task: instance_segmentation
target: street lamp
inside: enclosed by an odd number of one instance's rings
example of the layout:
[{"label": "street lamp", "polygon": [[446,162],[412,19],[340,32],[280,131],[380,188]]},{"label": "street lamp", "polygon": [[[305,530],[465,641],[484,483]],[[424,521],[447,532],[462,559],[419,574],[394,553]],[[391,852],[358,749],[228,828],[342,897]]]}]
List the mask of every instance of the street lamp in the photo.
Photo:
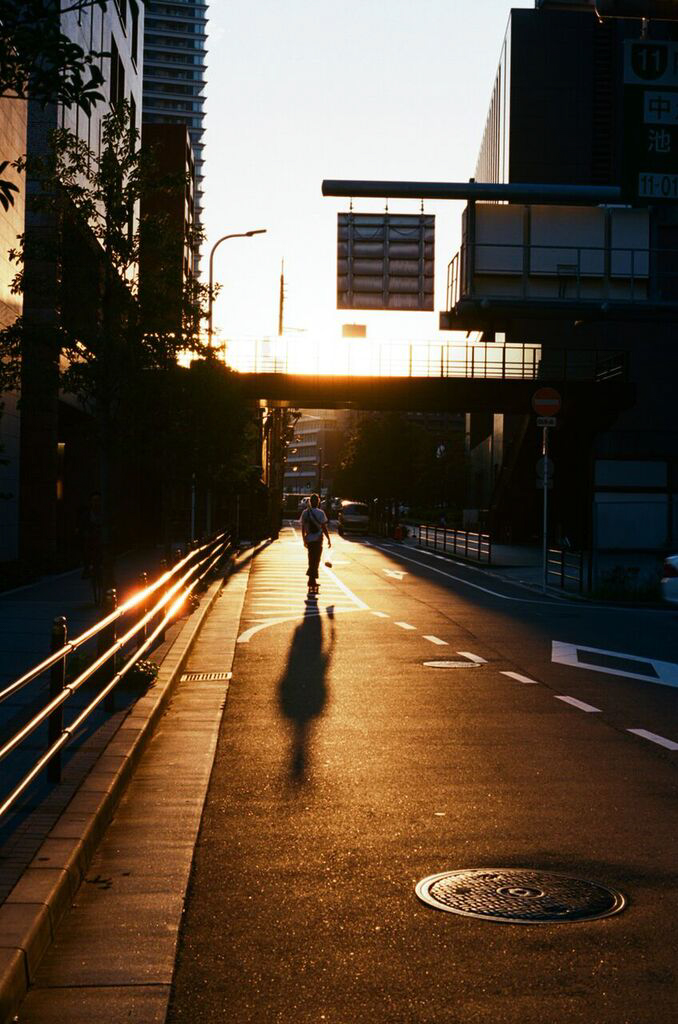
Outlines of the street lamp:
[{"label": "street lamp", "polygon": [[241,233],[236,233],[228,234],[218,239],[211,249],[209,259],[209,280],[208,303],[208,348],[210,351],[212,346],[213,326],[213,262],[214,254],[219,245],[224,241],[232,238],[249,237],[260,234],[265,233],[267,229],[257,229]]}]

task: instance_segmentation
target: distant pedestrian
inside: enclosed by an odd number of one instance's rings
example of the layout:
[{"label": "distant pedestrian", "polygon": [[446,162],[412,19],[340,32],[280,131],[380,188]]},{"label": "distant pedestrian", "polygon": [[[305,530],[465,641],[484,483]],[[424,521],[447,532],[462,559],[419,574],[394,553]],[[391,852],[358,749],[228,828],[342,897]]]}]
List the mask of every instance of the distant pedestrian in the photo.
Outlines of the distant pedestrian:
[{"label": "distant pedestrian", "polygon": [[327,517],[319,505],[319,498],[317,494],[312,494],[310,498],[310,504],[302,513],[300,521],[303,541],[307,549],[308,559],[308,590],[310,594],[317,593],[319,586],[317,581],[319,565],[322,553],[323,533],[327,539],[330,548],[331,542],[327,526]]}]

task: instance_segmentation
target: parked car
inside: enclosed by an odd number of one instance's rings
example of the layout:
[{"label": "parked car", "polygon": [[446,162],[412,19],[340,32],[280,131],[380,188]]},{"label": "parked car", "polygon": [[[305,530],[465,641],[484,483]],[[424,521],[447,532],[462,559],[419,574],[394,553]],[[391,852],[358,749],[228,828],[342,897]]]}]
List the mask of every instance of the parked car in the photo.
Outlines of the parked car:
[{"label": "parked car", "polygon": [[661,581],[661,587],[663,599],[668,602],[674,604],[678,604],[678,555],[668,556],[665,560],[663,570],[663,575]]},{"label": "parked car", "polygon": [[369,530],[369,510],[366,504],[345,500],[341,504],[338,514],[338,532],[342,537],[347,533],[352,533],[366,535]]}]

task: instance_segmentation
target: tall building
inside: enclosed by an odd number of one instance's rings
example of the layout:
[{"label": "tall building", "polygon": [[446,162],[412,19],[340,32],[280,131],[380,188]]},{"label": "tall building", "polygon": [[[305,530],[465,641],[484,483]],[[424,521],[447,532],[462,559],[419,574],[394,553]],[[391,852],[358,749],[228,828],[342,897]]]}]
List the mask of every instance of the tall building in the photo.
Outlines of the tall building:
[{"label": "tall building", "polygon": [[[83,412],[60,392],[61,323],[68,325],[85,345],[91,344],[98,330],[103,249],[78,218],[32,207],[28,201],[25,219],[26,255],[23,280],[23,328],[20,421],[19,553],[22,558],[41,566],[59,565],[76,543],[75,527],[78,506],[89,491],[99,487],[88,429],[82,425]],[[28,102],[26,150],[31,157],[43,157],[50,152],[51,133],[60,126],[71,131],[92,150],[96,159],[102,151],[102,120],[122,99],[129,103],[131,117],[138,129],[141,104],[141,64],[144,8],[138,0],[122,0],[101,10],[96,4],[60,13],[55,9],[63,34],[96,56],[105,81],[101,91],[105,99],[94,106],[89,116],[79,108],[32,99]],[[24,184],[27,197],[40,190],[40,183],[29,178]]]},{"label": "tall building", "polygon": [[204,153],[207,17],[207,3],[202,0],[149,0],[146,5],[144,49],[143,120],[144,124],[185,124],[188,128],[195,158],[196,200],[196,222],[200,223],[202,184],[204,176]]},{"label": "tall building", "polygon": [[[673,389],[678,372],[675,337],[678,320],[678,208],[671,187],[678,178],[675,128],[651,108],[663,71],[644,73],[643,55],[657,52],[666,62],[668,75],[678,54],[678,22],[651,19],[647,26],[634,19],[600,20],[591,3],[537,0],[534,9],[511,10],[475,173],[477,182],[525,186],[524,198],[503,203],[470,201],[462,217],[462,245],[454,260],[454,288],[440,327],[480,332],[496,344],[539,346],[537,379],[557,385],[565,399],[548,450],[556,468],[550,498],[550,542],[590,554],[590,583],[601,592],[626,597],[652,589],[660,575],[663,556],[678,544],[678,436]],[[535,466],[543,440],[527,400],[520,411],[505,414],[488,410],[468,414],[466,426],[470,484],[466,522],[488,523],[496,538],[524,542],[541,536],[544,496],[535,484]],[[603,384],[614,372],[627,388],[605,409]],[[549,198],[548,186],[580,189],[566,204]],[[574,381],[589,381],[588,398],[572,398]],[[621,188],[605,202],[595,188]],[[668,97],[677,96],[673,80]]]},{"label": "tall building", "polygon": [[[20,414],[17,393],[0,394],[0,562],[14,560],[18,554]],[[2,173],[2,178],[10,181],[19,188],[9,209],[0,211],[0,330],[11,326],[22,313],[22,296],[12,292],[11,287],[17,268],[8,258],[9,250],[16,247],[18,237],[24,231],[24,207],[25,193],[23,179],[9,166]],[[0,151],[7,156],[25,152],[27,110],[25,101],[5,97],[0,100]]]}]

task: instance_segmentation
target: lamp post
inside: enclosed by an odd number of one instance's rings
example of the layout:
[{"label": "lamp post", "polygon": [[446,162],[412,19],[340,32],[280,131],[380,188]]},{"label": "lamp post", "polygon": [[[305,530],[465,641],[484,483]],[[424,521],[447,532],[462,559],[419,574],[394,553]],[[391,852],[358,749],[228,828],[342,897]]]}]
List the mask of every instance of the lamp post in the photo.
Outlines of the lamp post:
[{"label": "lamp post", "polygon": [[212,345],[213,329],[213,261],[215,252],[219,245],[226,240],[233,238],[246,237],[251,237],[259,234],[266,233],[266,229],[258,229],[240,233],[236,233],[228,234],[219,238],[210,251],[209,262],[209,280],[208,303],[208,348],[211,352]]}]

